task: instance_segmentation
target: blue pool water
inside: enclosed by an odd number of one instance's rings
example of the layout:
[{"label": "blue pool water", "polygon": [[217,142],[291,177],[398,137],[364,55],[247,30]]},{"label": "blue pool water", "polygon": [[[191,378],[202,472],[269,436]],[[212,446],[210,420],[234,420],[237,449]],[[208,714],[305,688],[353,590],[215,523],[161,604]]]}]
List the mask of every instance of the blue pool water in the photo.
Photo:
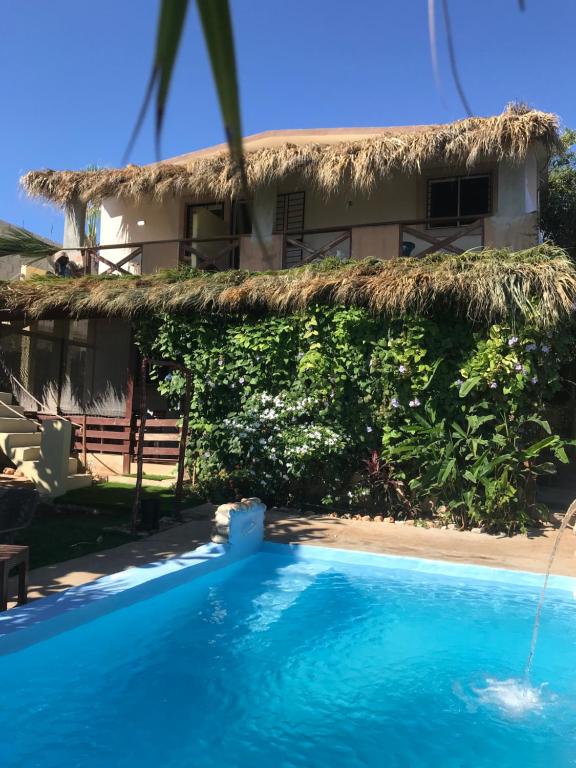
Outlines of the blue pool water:
[{"label": "blue pool water", "polygon": [[537,588],[415,571],[310,558],[299,560],[288,554],[263,553],[0,657],[0,767],[5,768],[337,768],[434,768],[535,767],[559,768],[576,765],[576,603],[570,591],[551,590],[545,607],[532,678],[536,691],[534,705],[525,710],[491,695],[503,681],[522,676],[538,594]]}]

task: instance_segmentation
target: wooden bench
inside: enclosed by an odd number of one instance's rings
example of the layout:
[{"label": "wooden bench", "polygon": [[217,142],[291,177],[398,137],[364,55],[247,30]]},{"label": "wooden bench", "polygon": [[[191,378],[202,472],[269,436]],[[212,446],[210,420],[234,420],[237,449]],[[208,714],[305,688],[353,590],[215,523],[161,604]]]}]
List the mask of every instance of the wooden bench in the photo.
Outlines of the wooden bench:
[{"label": "wooden bench", "polygon": [[8,603],[8,583],[10,571],[14,568],[18,568],[18,606],[27,603],[29,560],[29,547],[16,545],[0,544],[0,611],[6,611]]}]

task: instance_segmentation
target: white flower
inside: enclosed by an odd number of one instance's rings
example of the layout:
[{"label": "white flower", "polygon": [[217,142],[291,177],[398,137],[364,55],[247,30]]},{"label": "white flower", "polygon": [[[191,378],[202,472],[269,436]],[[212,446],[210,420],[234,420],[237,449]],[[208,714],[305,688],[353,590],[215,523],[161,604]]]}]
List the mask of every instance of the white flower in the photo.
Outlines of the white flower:
[{"label": "white flower", "polygon": [[518,343],[518,339],[519,340],[517,336],[513,336],[508,339],[508,344],[510,347],[514,346]]},{"label": "white flower", "polygon": [[415,397],[414,399],[409,402],[409,406],[412,408],[418,407],[421,404],[418,398]]},{"label": "white flower", "polygon": [[366,428],[367,433],[371,433],[372,431],[372,427],[368,426]]}]

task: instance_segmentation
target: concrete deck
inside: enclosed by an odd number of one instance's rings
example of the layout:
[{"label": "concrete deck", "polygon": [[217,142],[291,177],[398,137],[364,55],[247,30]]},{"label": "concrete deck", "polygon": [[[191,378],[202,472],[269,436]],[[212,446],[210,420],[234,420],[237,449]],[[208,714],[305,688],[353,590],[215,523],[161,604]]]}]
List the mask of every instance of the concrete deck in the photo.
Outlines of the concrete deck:
[{"label": "concrete deck", "polygon": [[[331,518],[322,516],[300,517],[270,512],[267,516],[266,537],[272,541],[362,550],[390,554],[411,556],[537,572],[545,571],[556,533],[553,527],[533,535],[498,538],[482,534],[451,530],[429,529],[405,525]],[[30,577],[30,599],[37,599],[133,566],[180,555],[207,541],[210,535],[211,523],[207,520],[194,520],[149,537],[114,548],[32,571]],[[571,530],[566,530],[554,564],[553,573],[576,577],[576,540]]]}]

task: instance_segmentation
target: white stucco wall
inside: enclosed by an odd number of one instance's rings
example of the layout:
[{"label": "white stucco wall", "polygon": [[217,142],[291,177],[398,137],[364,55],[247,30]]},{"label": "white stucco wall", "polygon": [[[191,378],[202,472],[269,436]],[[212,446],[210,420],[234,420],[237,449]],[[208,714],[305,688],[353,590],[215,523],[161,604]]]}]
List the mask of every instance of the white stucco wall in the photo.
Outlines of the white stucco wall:
[{"label": "white stucco wall", "polygon": [[[161,202],[143,201],[137,204],[121,199],[109,198],[103,202],[101,210],[100,241],[102,245],[121,243],[134,243],[176,239],[180,238],[183,224],[184,206],[180,199],[170,198]],[[142,261],[142,272],[151,272],[161,268],[178,266],[178,247],[173,244],[167,244],[145,249]],[[129,249],[102,250],[102,255],[110,261],[116,263],[129,254]],[[105,271],[106,267],[100,265],[100,272]],[[137,221],[144,221],[144,225],[138,226]]]}]

